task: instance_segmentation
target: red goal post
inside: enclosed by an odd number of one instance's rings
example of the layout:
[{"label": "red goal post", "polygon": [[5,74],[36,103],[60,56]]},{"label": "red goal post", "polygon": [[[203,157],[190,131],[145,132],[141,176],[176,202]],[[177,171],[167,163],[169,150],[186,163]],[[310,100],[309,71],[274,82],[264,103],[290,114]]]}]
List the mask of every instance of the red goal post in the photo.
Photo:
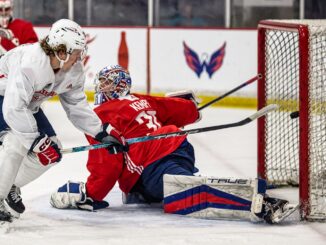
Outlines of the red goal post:
[{"label": "red goal post", "polygon": [[[299,194],[302,218],[310,220],[326,220],[326,20],[267,20],[259,22],[258,29],[258,72],[262,77],[258,84],[258,109],[270,104],[279,104],[279,110],[268,114],[265,118],[260,118],[258,122],[258,175],[274,185],[299,185]],[[291,118],[290,113],[299,111],[299,118]]]}]

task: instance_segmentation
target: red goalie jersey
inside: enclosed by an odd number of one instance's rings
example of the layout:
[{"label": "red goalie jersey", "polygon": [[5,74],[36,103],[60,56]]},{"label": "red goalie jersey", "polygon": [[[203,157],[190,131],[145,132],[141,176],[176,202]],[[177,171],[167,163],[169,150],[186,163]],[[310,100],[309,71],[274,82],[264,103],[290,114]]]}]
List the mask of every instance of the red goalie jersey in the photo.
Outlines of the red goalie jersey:
[{"label": "red goalie jersey", "polygon": [[7,27],[8,28],[0,28],[0,50],[0,54],[10,50],[22,44],[38,42],[38,38],[35,32],[31,23],[21,19],[15,19],[9,23]]},{"label": "red goalie jersey", "polygon": [[[133,94],[121,98],[108,101],[100,105],[95,111],[101,119],[103,123],[108,123],[118,131],[125,139],[149,135],[153,135],[179,131],[179,128],[195,122],[199,117],[199,113],[196,106],[192,101],[178,98],[155,97],[142,95]],[[130,149],[127,153],[112,155],[105,149],[94,150],[89,152],[87,167],[90,172],[86,185],[88,195],[95,200],[102,200],[118,181],[122,191],[128,193],[137,181],[145,167],[176,150],[187,136],[178,136],[165,139],[155,140],[130,145]],[[91,144],[99,143],[90,137],[87,138]]]}]

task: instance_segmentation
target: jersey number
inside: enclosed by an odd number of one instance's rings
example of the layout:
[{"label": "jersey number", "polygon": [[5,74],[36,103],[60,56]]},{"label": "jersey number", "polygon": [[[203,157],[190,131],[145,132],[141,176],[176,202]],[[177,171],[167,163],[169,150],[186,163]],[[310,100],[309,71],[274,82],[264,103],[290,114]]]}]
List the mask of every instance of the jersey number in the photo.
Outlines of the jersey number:
[{"label": "jersey number", "polygon": [[156,111],[142,111],[141,114],[140,112],[136,118],[136,121],[140,124],[144,124],[146,120],[147,121],[146,125],[149,129],[153,129],[154,131],[161,127],[161,125],[157,120],[156,116]]}]

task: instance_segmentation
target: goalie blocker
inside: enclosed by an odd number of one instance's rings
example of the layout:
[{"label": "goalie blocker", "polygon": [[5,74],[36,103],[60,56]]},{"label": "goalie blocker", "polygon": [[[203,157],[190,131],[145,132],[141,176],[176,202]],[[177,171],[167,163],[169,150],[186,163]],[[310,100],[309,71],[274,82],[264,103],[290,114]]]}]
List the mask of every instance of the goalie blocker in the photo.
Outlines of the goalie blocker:
[{"label": "goalie blocker", "polygon": [[269,197],[265,194],[266,190],[266,182],[261,179],[241,179],[219,178],[190,176],[174,175],[164,175],[164,212],[169,213],[183,215],[200,218],[213,219],[240,220],[246,220],[255,222],[264,220],[268,223],[279,223],[295,211],[299,206],[290,204],[285,200]]}]

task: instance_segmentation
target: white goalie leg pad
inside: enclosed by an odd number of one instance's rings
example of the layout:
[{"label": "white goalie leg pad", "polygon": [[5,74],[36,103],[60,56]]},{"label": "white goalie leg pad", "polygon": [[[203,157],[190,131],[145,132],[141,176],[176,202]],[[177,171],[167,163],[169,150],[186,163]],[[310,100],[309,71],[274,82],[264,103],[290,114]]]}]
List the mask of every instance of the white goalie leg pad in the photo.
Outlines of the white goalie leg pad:
[{"label": "white goalie leg pad", "polygon": [[20,166],[24,157],[27,153],[27,149],[21,144],[17,136],[13,134],[10,130],[4,137],[2,146],[0,148],[0,198],[6,198],[12,185],[13,184]]},{"label": "white goalie leg pad", "polygon": [[59,209],[76,208],[78,208],[77,207],[76,203],[83,202],[86,200],[86,188],[85,183],[81,182],[68,181],[68,182],[59,188],[56,192],[52,193],[50,200],[50,204],[54,207]]},{"label": "white goalie leg pad", "polygon": [[259,179],[241,179],[221,178],[174,175],[164,175],[164,212],[171,213],[201,218],[212,219],[243,220],[257,221],[262,219],[257,218],[255,213],[260,213],[262,209],[263,197],[266,190],[266,182]]}]

